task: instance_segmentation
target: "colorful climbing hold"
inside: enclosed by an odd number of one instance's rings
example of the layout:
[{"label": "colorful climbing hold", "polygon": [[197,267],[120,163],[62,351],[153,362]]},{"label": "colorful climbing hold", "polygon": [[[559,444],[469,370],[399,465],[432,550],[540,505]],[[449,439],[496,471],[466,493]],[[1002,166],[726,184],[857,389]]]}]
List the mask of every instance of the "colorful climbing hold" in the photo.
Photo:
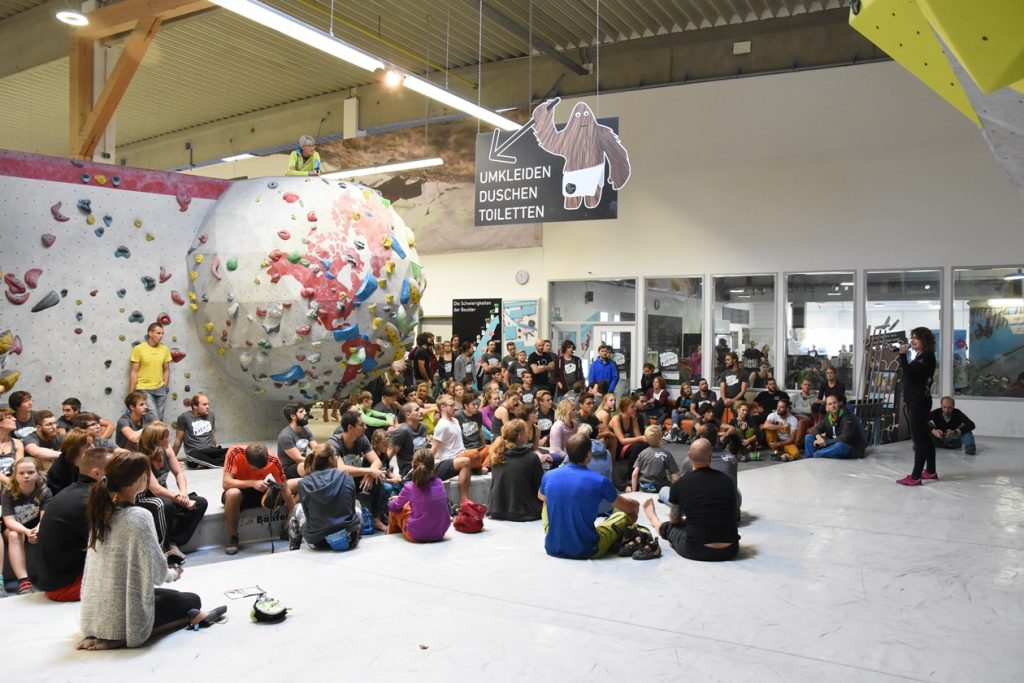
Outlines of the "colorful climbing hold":
[{"label": "colorful climbing hold", "polygon": [[189,372],[185,372],[184,374],[183,372],[183,377],[186,379],[190,379],[191,375]]},{"label": "colorful climbing hold", "polygon": [[94,229],[94,234],[98,237],[102,237],[105,231],[106,230],[102,227],[98,227]]},{"label": "colorful climbing hold", "polygon": [[201,254],[197,254],[194,256],[194,260],[196,264],[202,264],[204,260],[204,256]]},{"label": "colorful climbing hold", "polygon": [[107,178],[103,175],[99,175],[95,176],[95,182],[99,185],[105,185],[107,181]]},{"label": "colorful climbing hold", "polygon": [[90,214],[86,217],[86,221],[88,225],[94,225],[96,221],[96,219],[94,215]]},{"label": "colorful climbing hold", "polygon": [[314,211],[310,211],[307,215],[307,221],[310,222],[315,222],[318,220],[315,212]]},{"label": "colorful climbing hold", "polygon": [[84,316],[84,314],[80,311],[75,313],[75,317],[77,321],[79,321],[83,320]]},{"label": "colorful climbing hold", "polygon": [[155,236],[151,233],[146,232],[145,239],[148,243],[155,240]]},{"label": "colorful climbing hold", "polygon": [[292,192],[288,192],[282,195],[283,200],[288,203],[294,203],[299,200],[300,196]]},{"label": "colorful climbing hold", "polygon": [[305,325],[300,327],[296,328],[296,334],[303,336],[310,336],[312,327],[308,325]]},{"label": "colorful climbing hold", "polygon": [[175,347],[170,349],[171,358],[174,363],[178,363],[179,362],[186,357],[186,353],[179,348]]},{"label": "colorful climbing hold", "polygon": [[10,391],[16,384],[20,376],[20,371],[7,370],[0,372],[0,386],[6,391]]},{"label": "colorful climbing hold", "polygon": [[172,302],[178,305],[184,305],[185,301],[181,294],[179,292],[172,290],[170,295]]},{"label": "colorful climbing hold", "polygon": [[76,205],[79,211],[86,215],[91,213],[91,199],[79,199]]},{"label": "colorful climbing hold", "polygon": [[118,298],[124,298],[126,294],[126,289],[121,288],[121,289],[116,290],[116,294]]},{"label": "colorful climbing hold", "polygon": [[227,269],[230,271],[235,271],[238,266],[237,259],[229,259],[226,264]]},{"label": "colorful climbing hold", "polygon": [[42,245],[43,243],[44,248],[48,248],[52,246],[56,240],[56,236],[52,234],[48,233],[44,233],[41,237]]},{"label": "colorful climbing hold", "polygon": [[302,255],[297,251],[293,251],[288,254],[288,259],[292,264],[298,263],[302,259]]},{"label": "colorful climbing hold", "polygon": [[166,326],[171,324],[171,318],[166,312],[162,312],[158,315],[157,319],[160,324]]},{"label": "colorful climbing hold", "polygon": [[271,381],[287,384],[293,384],[305,377],[305,373],[301,367],[302,366],[296,364],[283,373],[281,373],[270,375]]},{"label": "colorful climbing hold", "polygon": [[142,276],[141,281],[146,291],[151,291],[156,288],[156,283],[155,279],[149,276]]},{"label": "colorful climbing hold", "polygon": [[94,289],[89,292],[90,296],[94,297],[97,295],[98,291],[99,290]]},{"label": "colorful climbing hold", "polygon": [[26,292],[26,285],[14,275],[11,273],[6,273],[4,276],[4,280],[10,290],[14,293],[18,293],[18,294]]},{"label": "colorful climbing hold", "polygon": [[131,254],[130,249],[126,246],[122,245],[116,248],[115,253],[114,252],[115,257],[124,258],[130,258]]},{"label": "colorful climbing hold", "polygon": [[43,311],[56,305],[60,302],[61,297],[55,290],[51,290],[40,300],[32,307],[31,312],[35,313]]},{"label": "colorful climbing hold", "polygon": [[103,222],[105,226],[109,227],[112,223],[112,217],[109,215],[104,215],[102,219]]},{"label": "colorful climbing hold", "polygon": [[269,181],[266,186],[270,189],[275,189],[279,186],[277,181]]},{"label": "colorful climbing hold", "polygon": [[145,318],[141,311],[135,310],[129,316],[129,322],[136,323],[143,323],[145,320]]},{"label": "colorful climbing hold", "polygon": [[184,213],[188,209],[192,198],[181,194],[176,194],[176,200],[179,206],[179,211]]},{"label": "colorful climbing hold", "polygon": [[54,378],[50,375],[48,374],[44,376],[44,381],[47,383],[51,383],[53,379]]},{"label": "colorful climbing hold", "polygon": [[59,222],[65,222],[69,220],[69,218],[61,213],[62,202],[58,202],[50,207],[51,213],[54,219]]},{"label": "colorful climbing hold", "polygon": [[291,235],[289,231],[287,230],[279,230],[277,234],[279,238],[283,240],[287,240],[290,239]]},{"label": "colorful climbing hold", "polygon": [[19,335],[15,335],[9,353],[13,355],[20,355],[23,349],[22,341]]},{"label": "colorful climbing hold", "polygon": [[119,335],[118,337],[119,341],[124,342],[126,339],[125,335]]},{"label": "colorful climbing hold", "polygon": [[141,219],[136,218],[133,222],[134,227],[137,228],[141,228],[142,224],[142,223]]},{"label": "colorful climbing hold", "polygon": [[76,335],[80,335],[83,333],[83,329],[81,328],[76,328],[75,327],[74,332]]},{"label": "colorful climbing hold", "polygon": [[193,302],[197,301],[197,296],[194,292],[190,291],[187,296],[189,300]]},{"label": "colorful climbing hold", "polygon": [[121,180],[120,176],[116,176],[116,175],[111,178],[111,184],[116,187],[120,186]]}]

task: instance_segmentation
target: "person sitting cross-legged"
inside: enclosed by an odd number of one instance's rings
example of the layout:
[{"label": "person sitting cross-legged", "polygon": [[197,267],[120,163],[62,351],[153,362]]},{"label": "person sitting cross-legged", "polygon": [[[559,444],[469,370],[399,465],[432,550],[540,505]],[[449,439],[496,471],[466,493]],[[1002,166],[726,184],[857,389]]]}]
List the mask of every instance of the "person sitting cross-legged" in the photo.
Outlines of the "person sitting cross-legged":
[{"label": "person sitting cross-legged", "polygon": [[772,451],[772,460],[790,461],[800,459],[800,454],[797,439],[799,431],[799,423],[796,417],[791,414],[789,402],[784,399],[778,399],[775,411],[770,413],[763,424],[767,441]]},{"label": "person sitting cross-legged", "polygon": [[659,533],[684,558],[700,561],[724,561],[733,559],[739,550],[736,520],[736,485],[730,476],[711,468],[712,446],[706,439],[697,439],[689,448],[688,457],[694,469],[672,484],[669,494],[670,513],[668,521],[662,522],[657,515],[653,498],[644,501],[644,512],[651,524]]},{"label": "person sitting cross-legged", "polygon": [[833,394],[826,398],[826,415],[805,438],[805,451],[808,457],[827,458],[857,458],[864,457],[865,447],[858,425],[854,422],[857,418],[850,414]]},{"label": "person sitting cross-legged", "polygon": [[434,456],[429,448],[419,448],[414,452],[410,468],[410,481],[406,482],[399,494],[388,501],[390,513],[388,534],[401,532],[406,539],[415,543],[420,543],[441,541],[451,524],[447,494],[443,483],[434,473]]},{"label": "person sitting cross-legged", "polygon": [[226,554],[235,555],[239,549],[238,526],[242,509],[261,508],[263,498],[269,486],[268,479],[284,486],[282,491],[289,515],[296,502],[277,455],[270,454],[262,444],[251,444],[245,447],[235,446],[230,448],[225,459],[222,480],[224,492],[222,496],[229,539],[225,549]]},{"label": "person sitting cross-legged", "polygon": [[679,478],[679,468],[673,456],[661,446],[663,433],[662,427],[655,425],[650,425],[645,429],[644,436],[648,447],[641,451],[637,458],[632,474],[631,490],[652,493],[659,491],[661,487],[667,486]]},{"label": "person sitting cross-legged", "polygon": [[[545,531],[545,549],[548,555],[571,559],[596,559],[605,555],[621,539],[626,528],[635,523],[640,505],[636,500],[619,495],[615,487],[609,479],[589,470],[587,466],[591,457],[591,439],[585,434],[575,434],[569,438],[566,447],[569,464],[547,472],[543,478],[538,496],[544,504],[542,518]],[[600,503],[613,502],[615,511],[599,525],[594,526]]]},{"label": "person sitting cross-legged", "polygon": [[946,396],[941,399],[941,407],[931,412],[929,416],[932,439],[937,447],[952,449],[964,448],[964,453],[968,455],[975,455],[977,451],[974,434],[975,423],[961,411],[955,407],[955,400],[950,396]]},{"label": "person sitting cross-legged", "polygon": [[348,549],[356,547],[362,535],[362,516],[356,510],[357,486],[353,478],[346,472],[339,469],[339,458],[333,445],[329,442],[316,446],[305,458],[304,471],[308,473],[299,481],[299,493],[303,519],[299,524],[299,533],[309,546],[318,549],[329,549],[330,545],[325,539],[332,534],[344,530],[348,533]]},{"label": "person sitting cross-legged", "polygon": [[495,519],[514,521],[531,521],[540,519],[542,507],[537,495],[544,472],[541,461],[533,447],[527,423],[519,419],[514,419],[503,426],[502,434],[491,446],[492,477],[488,515]]}]

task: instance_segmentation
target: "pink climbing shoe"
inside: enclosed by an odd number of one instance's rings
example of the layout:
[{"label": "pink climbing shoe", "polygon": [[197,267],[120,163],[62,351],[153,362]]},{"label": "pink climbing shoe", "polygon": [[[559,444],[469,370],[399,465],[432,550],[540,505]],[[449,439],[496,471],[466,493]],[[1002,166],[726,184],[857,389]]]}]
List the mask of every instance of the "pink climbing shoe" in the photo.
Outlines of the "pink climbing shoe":
[{"label": "pink climbing shoe", "polygon": [[895,482],[898,484],[905,486],[918,486],[922,485],[921,479],[914,479],[911,474]]},{"label": "pink climbing shoe", "polygon": [[931,473],[925,470],[921,473],[921,480],[938,480],[939,478],[936,473]]}]

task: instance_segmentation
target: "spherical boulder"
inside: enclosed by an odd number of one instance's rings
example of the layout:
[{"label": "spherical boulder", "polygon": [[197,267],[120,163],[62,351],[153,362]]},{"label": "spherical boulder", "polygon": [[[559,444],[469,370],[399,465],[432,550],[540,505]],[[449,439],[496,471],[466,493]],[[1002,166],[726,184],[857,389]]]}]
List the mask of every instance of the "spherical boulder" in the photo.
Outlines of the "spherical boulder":
[{"label": "spherical boulder", "polygon": [[377,192],[362,185],[319,178],[287,177],[238,181],[227,190],[208,213],[193,240],[186,258],[189,280],[186,304],[196,333],[218,367],[252,394],[275,400],[314,400],[332,395],[340,384],[342,396],[356,390],[406,356],[420,314],[419,301],[426,284],[415,248],[415,237],[386,199]]}]

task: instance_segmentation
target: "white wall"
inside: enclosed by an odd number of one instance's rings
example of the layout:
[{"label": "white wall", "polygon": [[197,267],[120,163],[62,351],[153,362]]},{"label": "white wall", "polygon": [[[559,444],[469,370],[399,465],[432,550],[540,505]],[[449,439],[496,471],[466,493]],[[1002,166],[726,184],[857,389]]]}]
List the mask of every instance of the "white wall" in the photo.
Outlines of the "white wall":
[{"label": "white wall", "polygon": [[[978,129],[895,63],[882,63],[600,96],[599,116],[619,116],[621,138],[629,150],[634,175],[619,196],[618,220],[544,224],[544,249],[424,257],[431,283],[423,302],[428,315],[450,310],[450,300],[474,291],[482,295],[546,297],[545,280],[588,278],[779,272],[791,272],[936,267],[963,265],[1000,265],[1020,259],[1021,201],[992,157]],[[978,422],[987,433],[1024,435],[1024,427],[1009,417],[1020,409],[1020,402],[984,401],[987,422]],[[515,285],[511,275],[521,267],[531,271],[531,281],[525,289]],[[781,354],[785,334],[780,323],[772,348]],[[563,120],[573,103],[566,101],[556,111]]]}]

